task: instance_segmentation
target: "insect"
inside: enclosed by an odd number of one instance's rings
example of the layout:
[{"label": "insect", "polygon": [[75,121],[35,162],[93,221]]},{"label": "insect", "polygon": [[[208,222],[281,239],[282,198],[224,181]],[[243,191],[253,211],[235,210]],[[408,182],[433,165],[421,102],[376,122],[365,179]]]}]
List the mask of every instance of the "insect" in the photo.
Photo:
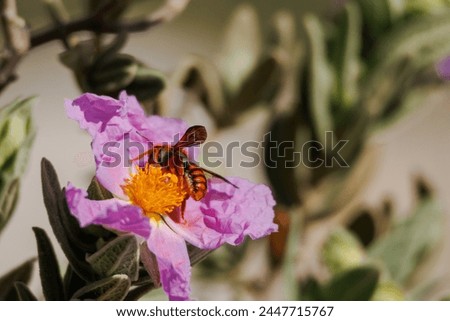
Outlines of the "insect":
[{"label": "insect", "polygon": [[170,172],[178,176],[183,178],[183,182],[187,190],[187,194],[196,201],[200,200],[206,195],[207,189],[207,182],[205,173],[218,178],[237,188],[237,186],[222,176],[207,169],[201,167],[190,161],[186,153],[183,149],[192,146],[197,146],[205,142],[207,135],[205,127],[197,125],[189,127],[178,142],[171,146],[166,145],[156,146],[141,154],[133,160],[138,160],[148,154],[148,163],[152,164],[156,164],[166,169]]}]

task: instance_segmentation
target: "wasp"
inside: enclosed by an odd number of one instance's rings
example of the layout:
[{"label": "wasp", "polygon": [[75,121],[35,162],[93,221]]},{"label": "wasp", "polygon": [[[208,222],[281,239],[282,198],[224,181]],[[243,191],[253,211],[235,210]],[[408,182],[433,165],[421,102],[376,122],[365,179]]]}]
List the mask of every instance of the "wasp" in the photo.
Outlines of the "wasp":
[{"label": "wasp", "polygon": [[218,178],[237,188],[237,186],[222,176],[207,169],[201,167],[190,161],[184,149],[193,146],[198,146],[205,142],[207,137],[207,132],[204,126],[190,126],[180,139],[173,146],[165,145],[154,146],[147,151],[141,154],[133,160],[138,160],[148,154],[148,163],[161,166],[161,167],[183,179],[184,186],[186,187],[187,195],[197,201],[201,200],[206,195],[207,189],[207,181],[205,173]]}]

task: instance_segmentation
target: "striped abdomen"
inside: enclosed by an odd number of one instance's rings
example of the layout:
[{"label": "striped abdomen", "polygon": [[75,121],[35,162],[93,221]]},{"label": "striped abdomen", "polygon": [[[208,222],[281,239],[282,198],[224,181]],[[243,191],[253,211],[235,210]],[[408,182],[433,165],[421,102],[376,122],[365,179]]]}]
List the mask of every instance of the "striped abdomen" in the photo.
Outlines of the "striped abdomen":
[{"label": "striped abdomen", "polygon": [[205,195],[207,191],[207,181],[203,170],[196,165],[191,163],[185,169],[184,174],[188,189],[189,195],[191,197],[196,201],[201,200]]}]

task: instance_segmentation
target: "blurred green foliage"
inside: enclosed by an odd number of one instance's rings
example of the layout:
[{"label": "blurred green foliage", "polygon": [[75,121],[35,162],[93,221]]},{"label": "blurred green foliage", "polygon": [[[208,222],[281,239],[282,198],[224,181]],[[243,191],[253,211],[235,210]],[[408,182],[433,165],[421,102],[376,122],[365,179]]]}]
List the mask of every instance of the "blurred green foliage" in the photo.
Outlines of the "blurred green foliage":
[{"label": "blurred green foliage", "polygon": [[13,213],[18,198],[20,177],[23,173],[27,164],[30,150],[34,139],[35,133],[31,116],[31,106],[34,100],[33,98],[18,100],[0,109],[0,233]]}]

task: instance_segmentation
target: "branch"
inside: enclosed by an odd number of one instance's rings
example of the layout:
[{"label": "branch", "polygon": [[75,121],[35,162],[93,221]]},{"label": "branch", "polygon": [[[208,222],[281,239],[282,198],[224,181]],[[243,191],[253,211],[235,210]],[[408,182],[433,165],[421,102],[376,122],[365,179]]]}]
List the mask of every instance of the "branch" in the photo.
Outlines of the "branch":
[{"label": "branch", "polygon": [[[86,31],[102,33],[140,32],[165,22],[172,20],[182,12],[190,2],[190,0],[166,0],[166,3],[163,5],[148,18],[136,21],[131,21],[117,22],[113,24],[105,24],[103,17],[105,10],[99,10],[98,12],[91,16],[70,22],[58,27],[34,33],[31,37],[31,47],[36,47],[50,41],[57,40],[64,40],[64,38],[73,33],[81,31]],[[64,29],[64,34],[60,31]]]},{"label": "branch", "polygon": [[[81,31],[89,31],[99,33],[118,33],[137,32],[146,30],[152,27],[171,20],[181,13],[186,7],[191,0],[168,0],[157,10],[152,15],[146,19],[135,21],[116,22],[112,24],[106,23],[104,18],[108,13],[111,2],[106,6],[101,8],[92,15],[75,21],[67,22],[63,19],[59,19],[60,11],[50,11],[53,19],[57,21],[56,25],[50,29],[33,33],[31,37],[24,20],[17,15],[17,8],[15,0],[0,0],[1,9],[0,7],[1,20],[5,41],[5,46],[0,58],[0,92],[11,82],[15,79],[15,70],[20,60],[30,49],[54,40],[61,40],[68,46],[67,38],[70,34]],[[58,1],[48,0],[48,3],[52,4],[59,5]]]}]

